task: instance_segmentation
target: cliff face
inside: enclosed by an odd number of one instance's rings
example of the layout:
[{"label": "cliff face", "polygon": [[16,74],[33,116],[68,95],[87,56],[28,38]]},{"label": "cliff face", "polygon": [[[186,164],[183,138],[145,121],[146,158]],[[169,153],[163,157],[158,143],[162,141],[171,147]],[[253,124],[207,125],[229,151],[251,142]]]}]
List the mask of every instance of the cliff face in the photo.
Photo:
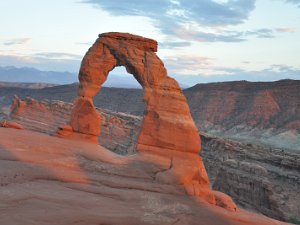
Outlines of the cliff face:
[{"label": "cliff face", "polygon": [[199,84],[191,88],[185,90],[185,94],[188,100],[193,117],[199,129],[206,132],[220,136],[241,140],[246,140],[246,142],[266,144],[275,147],[300,150],[300,81],[288,80],[282,80],[275,82],[245,82],[247,81],[203,84]]},{"label": "cliff face", "polygon": [[300,81],[288,80],[283,80],[275,82],[248,82],[244,81],[203,84],[199,84],[191,88],[185,90],[185,94],[188,100],[194,117],[198,122],[201,128],[207,129],[211,126],[219,126],[227,130],[240,125],[265,129],[273,128],[290,130],[292,129],[300,131]]},{"label": "cliff face", "polygon": [[241,161],[241,162],[230,159],[224,161],[219,169],[213,185],[213,189],[223,191],[236,199],[239,203],[241,205],[246,208],[254,209],[264,214],[277,219],[284,220],[285,218],[284,214],[280,208],[278,198],[275,193],[273,189],[274,188],[272,183],[268,177],[268,170],[258,164]]},{"label": "cliff face", "polygon": [[300,155],[296,153],[275,149],[262,147],[262,146],[237,142],[211,136],[201,133],[203,150],[202,156],[214,189],[222,191],[228,194],[241,206],[257,211],[274,218],[283,219],[289,221],[300,221],[300,212],[299,207],[300,197],[300,193],[299,189],[300,185]]}]

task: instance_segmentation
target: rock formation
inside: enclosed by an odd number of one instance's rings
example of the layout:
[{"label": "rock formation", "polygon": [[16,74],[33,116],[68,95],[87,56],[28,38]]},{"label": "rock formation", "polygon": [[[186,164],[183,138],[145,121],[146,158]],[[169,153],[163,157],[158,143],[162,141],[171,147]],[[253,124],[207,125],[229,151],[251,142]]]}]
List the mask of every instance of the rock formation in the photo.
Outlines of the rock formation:
[{"label": "rock formation", "polygon": [[218,172],[216,179],[213,185],[213,188],[227,193],[235,199],[238,199],[240,204],[246,207],[251,208],[251,206],[257,206],[258,210],[264,214],[276,219],[285,220],[283,212],[279,209],[278,202],[275,196],[272,183],[268,179],[268,174],[267,170],[263,167],[257,164],[245,162],[240,163],[232,159],[231,159],[224,162]]},{"label": "rock formation", "polygon": [[15,122],[3,120],[0,120],[0,127],[9,128],[19,129],[23,129],[22,125],[19,124]]},{"label": "rock formation", "polygon": [[231,196],[238,205],[244,208],[260,212],[268,216],[282,220],[294,222],[298,224],[300,220],[300,212],[299,208],[300,194],[299,188],[300,184],[300,154],[287,151],[250,144],[245,144],[216,137],[201,133],[203,151],[201,152],[213,189],[221,191]]},{"label": "rock formation", "polygon": [[[64,127],[64,135],[67,131],[65,125],[69,120],[71,116],[71,112],[73,108],[73,104],[55,100],[51,101],[46,100],[40,101],[30,98],[21,99],[15,95],[11,108],[10,118],[5,119],[7,120],[11,120],[22,125],[26,130],[30,130],[51,135],[54,135],[60,127]],[[123,113],[118,113],[108,110],[95,108],[96,110],[101,116],[102,123],[101,124],[101,134],[98,139],[100,145],[118,154],[125,155],[131,154],[136,152],[136,144],[142,121],[141,117],[131,115]],[[69,131],[72,135],[73,131],[71,127]]]},{"label": "rock formation", "polygon": [[[99,35],[99,37],[83,58],[79,74],[79,91],[78,96],[75,102],[71,117],[70,126],[62,127],[57,135],[80,138],[98,143],[100,133],[101,117],[94,107],[93,98],[97,93],[107,78],[109,72],[117,66],[124,66],[129,73],[131,73],[144,89],[144,99],[147,104],[142,126],[136,146],[139,152],[147,152],[167,157],[172,160],[172,165],[170,169],[162,173],[156,174],[156,179],[161,182],[170,184],[176,182],[185,186],[188,193],[196,196],[200,196],[210,202],[215,204],[215,199],[213,194],[210,190],[210,186],[206,171],[202,161],[198,154],[201,147],[198,131],[191,116],[187,102],[177,82],[173,79],[169,77],[163,63],[155,53],[157,50],[157,42],[153,40],[125,33],[107,33]],[[70,132],[72,129],[74,133]]]},{"label": "rock formation", "polygon": [[198,84],[184,91],[184,93],[188,101],[192,114],[197,126],[201,131],[226,138],[238,140],[248,143],[261,144],[279,148],[300,151],[300,80],[282,80],[274,82],[249,82],[245,81],[225,82],[205,84]]},{"label": "rock formation", "polygon": [[97,93],[107,78],[109,72],[117,66],[124,66],[128,72],[134,76],[144,89],[144,99],[147,105],[146,111],[142,128],[137,145],[138,150],[155,151],[160,148],[184,152],[198,153],[200,144],[198,136],[198,131],[193,121],[185,98],[177,82],[173,79],[167,76],[167,72],[162,61],[156,56],[157,46],[157,42],[153,40],[133,35],[121,33],[106,33],[100,35],[96,41],[86,54],[82,62],[79,74],[79,95],[76,101],[72,116],[71,123],[73,130],[80,133],[98,136],[100,133],[100,126],[101,120],[94,109],[93,98]]}]

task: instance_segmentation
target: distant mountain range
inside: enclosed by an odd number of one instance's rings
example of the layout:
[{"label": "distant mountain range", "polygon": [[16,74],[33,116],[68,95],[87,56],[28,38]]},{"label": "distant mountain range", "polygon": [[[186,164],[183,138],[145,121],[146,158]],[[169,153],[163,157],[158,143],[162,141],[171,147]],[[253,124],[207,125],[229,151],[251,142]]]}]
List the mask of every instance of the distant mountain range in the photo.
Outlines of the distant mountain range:
[{"label": "distant mountain range", "polygon": [[[77,74],[75,73],[68,72],[46,71],[42,71],[34,68],[24,67],[20,68],[12,66],[8,66],[6,67],[0,67],[0,82],[28,83],[32,83],[49,84],[57,84],[61,85],[65,84],[69,84],[73,83],[78,82]],[[135,79],[132,75],[127,75],[117,74],[111,73],[106,81],[103,86],[107,87],[130,88],[136,88],[140,89],[141,86]],[[185,89],[189,86],[180,83],[181,88]],[[24,87],[27,85],[25,84],[22,86]]]},{"label": "distant mountain range", "polygon": [[77,75],[74,73],[66,72],[44,71],[38,70],[34,68],[25,67],[19,68],[12,66],[9,66],[5,67],[0,67],[0,81],[7,82],[12,82],[33,83],[40,83],[61,84],[65,84],[72,83],[77,81]]}]

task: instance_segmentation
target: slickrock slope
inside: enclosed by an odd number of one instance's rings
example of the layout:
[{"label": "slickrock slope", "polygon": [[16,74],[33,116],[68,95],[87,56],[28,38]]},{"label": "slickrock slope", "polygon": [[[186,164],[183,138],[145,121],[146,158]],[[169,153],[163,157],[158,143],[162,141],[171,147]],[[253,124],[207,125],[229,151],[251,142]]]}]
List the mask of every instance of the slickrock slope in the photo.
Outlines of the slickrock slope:
[{"label": "slickrock slope", "polygon": [[258,145],[248,144],[248,145],[211,136],[201,133],[203,147],[202,156],[214,189],[219,190],[228,194],[240,205],[249,209],[253,209],[271,217],[294,222],[300,223],[300,212],[299,208],[300,196],[300,154],[278,149],[266,148]]},{"label": "slickrock slope", "polygon": [[143,225],[158,224],[169,225],[173,224],[188,225],[231,225],[254,224],[277,225],[282,223],[268,218],[244,211],[232,212],[210,204],[200,201],[199,198],[188,195],[182,185],[165,184],[154,178],[160,173],[167,170],[172,166],[171,161],[163,157],[146,153],[141,153],[126,157],[117,155],[100,146],[76,141],[63,139],[31,131],[0,128],[0,206],[0,213],[1,223],[8,225],[38,224],[43,225],[53,224],[64,225],[76,224],[89,225],[109,224],[114,225]]}]

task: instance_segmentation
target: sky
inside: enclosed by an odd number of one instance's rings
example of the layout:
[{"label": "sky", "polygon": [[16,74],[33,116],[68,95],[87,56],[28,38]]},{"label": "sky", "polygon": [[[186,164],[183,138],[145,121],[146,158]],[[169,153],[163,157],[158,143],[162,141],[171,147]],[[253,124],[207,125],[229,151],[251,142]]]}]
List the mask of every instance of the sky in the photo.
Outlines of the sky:
[{"label": "sky", "polygon": [[[163,60],[170,76],[175,77],[179,82],[190,85],[197,83],[239,80],[258,81],[271,81],[283,79],[300,79],[300,0],[130,0],[28,0],[24,1],[16,0],[0,0],[1,13],[0,18],[0,66],[32,67],[42,70],[78,72],[81,60],[88,49],[97,38],[98,34],[111,31],[128,32],[157,40],[159,44],[158,56]],[[111,72],[118,74],[126,73],[125,69],[119,68]]]}]

